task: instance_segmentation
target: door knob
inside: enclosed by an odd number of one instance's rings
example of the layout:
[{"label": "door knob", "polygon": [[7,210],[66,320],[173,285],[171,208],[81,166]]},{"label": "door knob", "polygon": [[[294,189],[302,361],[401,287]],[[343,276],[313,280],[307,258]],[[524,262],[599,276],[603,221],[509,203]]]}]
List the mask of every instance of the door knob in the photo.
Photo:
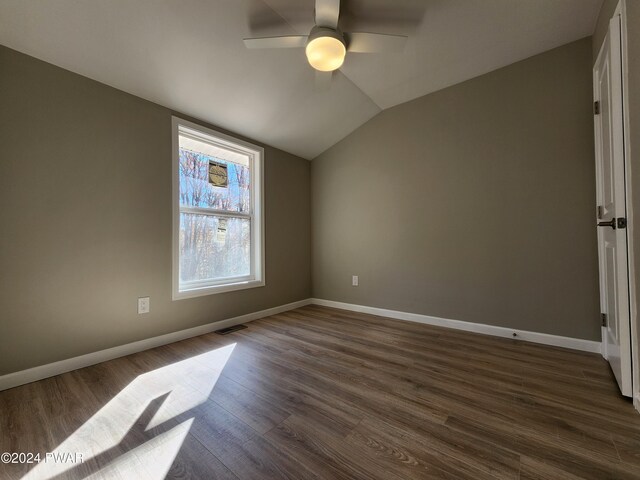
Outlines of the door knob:
[{"label": "door knob", "polygon": [[598,222],[597,226],[602,227],[610,227],[615,230],[616,228],[616,220],[614,217],[612,220],[608,221]]}]

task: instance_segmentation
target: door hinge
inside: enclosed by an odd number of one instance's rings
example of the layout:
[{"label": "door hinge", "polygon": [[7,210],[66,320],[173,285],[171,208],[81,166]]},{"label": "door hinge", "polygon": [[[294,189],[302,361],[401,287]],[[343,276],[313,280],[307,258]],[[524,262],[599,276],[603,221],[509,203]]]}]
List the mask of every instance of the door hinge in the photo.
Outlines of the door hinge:
[{"label": "door hinge", "polygon": [[603,206],[597,206],[597,219],[602,219],[603,215]]},{"label": "door hinge", "polygon": [[608,325],[608,321],[607,314],[603,313],[601,313],[601,324],[603,327],[607,327]]},{"label": "door hinge", "polygon": [[599,115],[600,113],[600,103],[601,102],[598,101],[594,102],[594,113],[595,115]]},{"label": "door hinge", "polygon": [[627,225],[627,219],[624,217],[620,217],[616,219],[617,223],[617,228],[620,229],[625,229]]}]

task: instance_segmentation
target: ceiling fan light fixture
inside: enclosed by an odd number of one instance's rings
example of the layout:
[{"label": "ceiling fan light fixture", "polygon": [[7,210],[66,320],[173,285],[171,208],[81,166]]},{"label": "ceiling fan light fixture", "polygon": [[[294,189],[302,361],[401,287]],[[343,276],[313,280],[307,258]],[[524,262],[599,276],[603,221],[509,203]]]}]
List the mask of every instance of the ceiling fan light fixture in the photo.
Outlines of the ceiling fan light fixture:
[{"label": "ceiling fan light fixture", "polygon": [[346,53],[346,47],[341,35],[337,31],[328,28],[316,27],[311,34],[305,50],[306,55],[309,63],[314,69],[325,72],[331,72],[341,67],[344,61]]}]

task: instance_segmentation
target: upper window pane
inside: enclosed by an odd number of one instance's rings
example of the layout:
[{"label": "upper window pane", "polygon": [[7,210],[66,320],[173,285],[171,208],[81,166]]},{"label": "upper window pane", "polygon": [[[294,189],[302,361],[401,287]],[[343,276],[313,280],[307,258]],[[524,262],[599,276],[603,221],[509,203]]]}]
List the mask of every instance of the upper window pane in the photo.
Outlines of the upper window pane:
[{"label": "upper window pane", "polygon": [[248,155],[195,139],[188,135],[181,133],[179,137],[179,161],[180,205],[185,206],[209,208],[234,212],[250,213],[251,199],[251,180]]}]

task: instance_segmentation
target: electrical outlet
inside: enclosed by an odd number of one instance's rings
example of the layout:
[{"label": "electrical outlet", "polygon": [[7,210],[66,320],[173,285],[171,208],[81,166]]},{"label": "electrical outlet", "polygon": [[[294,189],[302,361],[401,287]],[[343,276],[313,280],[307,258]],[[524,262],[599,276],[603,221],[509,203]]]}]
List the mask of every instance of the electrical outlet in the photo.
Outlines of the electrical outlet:
[{"label": "electrical outlet", "polygon": [[359,277],[357,275],[353,275],[355,276],[352,276],[352,286],[358,286],[359,284]]},{"label": "electrical outlet", "polygon": [[150,311],[150,297],[141,297],[139,298],[138,299],[138,314],[142,314],[149,313]]}]

